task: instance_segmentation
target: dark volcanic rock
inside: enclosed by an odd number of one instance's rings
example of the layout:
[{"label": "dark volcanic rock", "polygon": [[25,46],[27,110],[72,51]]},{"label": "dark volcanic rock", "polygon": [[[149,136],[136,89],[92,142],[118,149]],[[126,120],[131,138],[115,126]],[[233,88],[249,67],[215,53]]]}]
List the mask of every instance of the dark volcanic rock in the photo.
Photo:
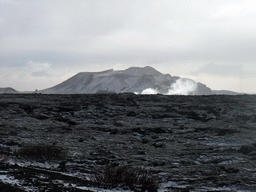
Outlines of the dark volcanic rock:
[{"label": "dark volcanic rock", "polygon": [[[224,96],[220,95],[208,96],[176,96],[154,95],[138,95],[128,94],[57,95],[31,94],[0,94],[0,179],[0,189],[22,191],[82,191],[78,186],[95,187],[105,187],[87,180],[91,176],[108,165],[113,167],[124,166],[135,168],[144,167],[152,172],[164,184],[159,186],[164,191],[255,191],[256,181],[255,177],[256,157],[255,129],[256,97],[251,95]],[[38,160],[31,160],[25,157],[17,156],[17,151],[24,146],[32,146],[38,144],[48,144],[61,147],[65,153],[60,159],[52,161],[44,159]],[[15,179],[16,185],[5,183],[6,178],[10,180]],[[136,186],[134,190],[142,190],[143,186]]]},{"label": "dark volcanic rock", "polygon": [[244,145],[237,151],[240,153],[242,153],[246,155],[247,154],[251,152],[256,150],[256,148],[254,146],[248,145]]}]

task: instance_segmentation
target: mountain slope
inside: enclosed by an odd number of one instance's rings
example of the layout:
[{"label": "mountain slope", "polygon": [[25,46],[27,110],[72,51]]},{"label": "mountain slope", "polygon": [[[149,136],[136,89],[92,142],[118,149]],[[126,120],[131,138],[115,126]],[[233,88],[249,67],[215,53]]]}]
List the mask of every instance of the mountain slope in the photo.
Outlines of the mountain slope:
[{"label": "mountain slope", "polygon": [[238,95],[243,93],[233,92],[235,91],[221,90],[212,90],[213,94],[220,95]]},{"label": "mountain slope", "polygon": [[167,74],[163,74],[151,67],[148,66],[143,68],[136,67],[132,67],[125,70],[113,71],[115,70],[110,70],[99,72],[85,72],[79,73],[65,81],[53,87],[40,91],[41,93],[52,94],[86,94],[106,92],[113,93],[119,93],[130,92],[143,93],[144,90],[151,89],[158,93],[165,94],[173,93],[176,94],[200,94],[198,95],[207,94],[212,94],[211,90],[203,84],[194,82],[193,80],[176,77],[172,77],[171,75]]},{"label": "mountain slope", "polygon": [[10,87],[6,87],[4,88],[0,88],[0,94],[5,93],[17,93],[19,92],[14,89]]}]

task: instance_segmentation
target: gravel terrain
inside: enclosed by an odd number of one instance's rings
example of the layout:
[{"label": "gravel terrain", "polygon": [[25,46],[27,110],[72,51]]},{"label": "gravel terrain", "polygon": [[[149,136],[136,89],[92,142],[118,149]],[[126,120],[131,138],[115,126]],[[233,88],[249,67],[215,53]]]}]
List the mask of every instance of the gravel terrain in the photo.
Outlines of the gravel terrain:
[{"label": "gravel terrain", "polygon": [[[57,95],[37,94],[0,94],[0,191],[107,191],[108,186],[104,186],[92,180],[90,176],[107,166],[114,167],[123,166],[151,170],[159,185],[158,191],[172,191],[176,192],[195,191],[256,191],[256,95],[248,95],[227,96],[223,95],[195,96],[137,95],[130,93],[124,94]],[[33,159],[17,155],[17,151],[26,145],[48,144],[64,148],[63,156],[57,159]],[[141,187],[134,189],[117,189],[115,190],[144,191]]]}]

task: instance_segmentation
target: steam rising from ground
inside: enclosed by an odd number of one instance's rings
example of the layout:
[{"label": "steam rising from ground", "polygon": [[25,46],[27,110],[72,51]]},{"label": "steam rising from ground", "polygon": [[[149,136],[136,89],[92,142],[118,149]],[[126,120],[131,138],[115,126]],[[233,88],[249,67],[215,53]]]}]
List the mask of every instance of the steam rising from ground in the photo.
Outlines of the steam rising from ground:
[{"label": "steam rising from ground", "polygon": [[142,94],[158,94],[158,91],[154,89],[150,88],[146,88],[148,89],[144,89],[141,93]]},{"label": "steam rising from ground", "polygon": [[[172,84],[170,88],[167,93],[164,94],[166,95],[189,95],[194,94],[197,87],[197,83],[192,80],[180,78],[181,79],[176,80],[176,82]],[[143,94],[154,94],[161,93],[156,90],[151,88],[147,88],[140,93]]]},{"label": "steam rising from ground", "polygon": [[188,79],[184,79],[180,78],[181,79],[178,79],[175,83],[171,85],[171,87],[168,92],[167,95],[185,95],[194,94],[197,87],[197,83],[193,81]]}]

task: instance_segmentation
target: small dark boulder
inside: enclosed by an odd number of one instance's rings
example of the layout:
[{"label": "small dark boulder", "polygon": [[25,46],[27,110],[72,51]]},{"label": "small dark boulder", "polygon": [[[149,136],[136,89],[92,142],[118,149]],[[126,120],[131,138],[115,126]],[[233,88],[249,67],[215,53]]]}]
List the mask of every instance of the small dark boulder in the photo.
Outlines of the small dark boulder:
[{"label": "small dark boulder", "polygon": [[113,125],[119,127],[123,127],[124,126],[123,123],[122,123],[118,121],[117,121],[113,123]]},{"label": "small dark boulder", "polygon": [[110,131],[111,132],[109,133],[114,135],[118,133],[118,129],[113,129]]},{"label": "small dark boulder", "polygon": [[233,129],[218,129],[217,132],[217,136],[221,136],[230,135],[236,133],[240,133],[240,131]]},{"label": "small dark boulder", "polygon": [[136,132],[140,134],[145,134],[145,131],[140,128],[134,128],[133,127],[132,132]]},{"label": "small dark boulder", "polygon": [[97,160],[95,163],[99,165],[105,165],[109,164],[109,160],[107,159],[100,159],[102,160]]},{"label": "small dark boulder", "polygon": [[129,112],[125,115],[129,117],[130,115],[132,117],[137,116],[137,113],[133,111],[131,111]]},{"label": "small dark boulder", "polygon": [[154,133],[160,134],[161,133],[166,133],[166,130],[162,128],[158,127],[156,128],[151,128],[148,130]]},{"label": "small dark boulder", "polygon": [[144,144],[149,143],[149,139],[145,138],[143,138],[140,140],[142,141],[140,142]]},{"label": "small dark boulder", "polygon": [[164,143],[155,143],[152,145],[156,148],[163,148],[164,147]]},{"label": "small dark boulder", "polygon": [[243,145],[238,151],[238,152],[246,155],[255,150],[255,148],[253,146],[249,145]]}]

